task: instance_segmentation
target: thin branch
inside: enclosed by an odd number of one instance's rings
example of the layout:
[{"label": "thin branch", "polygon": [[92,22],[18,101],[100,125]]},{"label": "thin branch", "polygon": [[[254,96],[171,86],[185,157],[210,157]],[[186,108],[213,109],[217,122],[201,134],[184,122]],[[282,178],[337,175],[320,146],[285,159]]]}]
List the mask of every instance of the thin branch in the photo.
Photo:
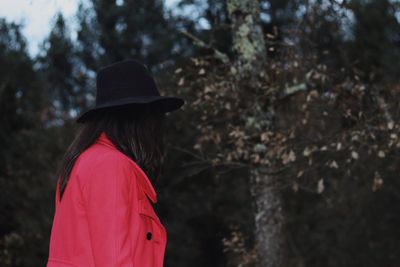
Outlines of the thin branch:
[{"label": "thin branch", "polygon": [[208,160],[199,155],[192,152],[188,150],[178,146],[171,145],[167,145],[167,146],[172,148],[173,149],[183,152],[192,156],[198,159],[203,162],[209,161]]},{"label": "thin branch", "polygon": [[179,31],[183,34],[194,41],[194,44],[200,47],[208,49],[212,49],[214,53],[216,58],[220,60],[224,63],[226,64],[229,63],[229,59],[227,55],[224,53],[218,50],[214,47],[209,44],[207,44],[203,41],[192,34],[188,32],[184,31]]}]

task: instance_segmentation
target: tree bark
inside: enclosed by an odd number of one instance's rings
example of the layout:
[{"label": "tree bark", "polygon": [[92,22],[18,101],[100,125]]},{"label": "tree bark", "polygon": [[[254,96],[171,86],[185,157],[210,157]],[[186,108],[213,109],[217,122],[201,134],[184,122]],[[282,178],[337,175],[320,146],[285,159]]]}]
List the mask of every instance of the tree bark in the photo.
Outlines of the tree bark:
[{"label": "tree bark", "polygon": [[[285,256],[286,249],[284,233],[284,220],[279,182],[279,176],[270,174],[270,166],[260,165],[254,165],[250,171],[250,190],[253,197],[256,210],[254,219],[255,227],[254,233],[255,239],[256,263],[258,267],[282,267]],[[228,0],[227,5],[228,13],[230,17],[232,25],[233,43],[233,49],[236,55],[234,64],[237,71],[237,76],[238,80],[245,78],[250,76],[250,84],[255,87],[259,85],[258,79],[266,60],[266,47],[260,22],[259,7],[259,2],[256,0]],[[269,128],[273,129],[273,115],[272,104],[268,111],[262,111],[254,106],[254,113],[257,117],[268,121],[263,125],[268,125]]]},{"label": "tree bark", "polygon": [[256,0],[227,0],[227,8],[228,14],[231,20],[231,24],[233,37],[233,50],[236,54],[235,64],[236,66],[239,79],[249,75],[253,76],[266,59],[266,51],[262,28],[260,22],[259,2]]},{"label": "tree bark", "polygon": [[256,265],[259,267],[280,267],[284,266],[284,261],[286,254],[286,247],[284,233],[284,220],[281,196],[279,186],[278,176],[269,174],[268,166],[259,166],[250,170],[251,193],[255,202],[256,213],[255,216],[255,228],[254,232],[255,236]]}]

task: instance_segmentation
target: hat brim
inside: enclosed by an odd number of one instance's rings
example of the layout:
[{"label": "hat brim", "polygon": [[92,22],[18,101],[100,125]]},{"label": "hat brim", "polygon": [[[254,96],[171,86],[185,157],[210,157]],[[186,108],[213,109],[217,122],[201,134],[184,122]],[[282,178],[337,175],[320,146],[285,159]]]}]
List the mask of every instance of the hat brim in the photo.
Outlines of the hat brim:
[{"label": "hat brim", "polygon": [[83,112],[77,117],[76,122],[81,123],[85,122],[92,114],[101,109],[129,105],[140,105],[153,103],[157,103],[161,109],[164,113],[171,112],[178,109],[185,103],[183,99],[178,97],[172,96],[147,96],[149,97],[144,96],[139,98],[126,98],[118,100],[110,101],[104,104],[95,107],[90,109]]}]

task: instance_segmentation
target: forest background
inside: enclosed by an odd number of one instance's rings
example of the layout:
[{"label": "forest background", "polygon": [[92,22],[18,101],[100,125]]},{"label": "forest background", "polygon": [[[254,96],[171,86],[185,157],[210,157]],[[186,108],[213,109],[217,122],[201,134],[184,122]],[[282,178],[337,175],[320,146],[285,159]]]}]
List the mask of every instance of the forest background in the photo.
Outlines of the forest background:
[{"label": "forest background", "polygon": [[[20,25],[0,17],[0,215],[0,266],[44,266],[48,253],[48,244],[54,209],[55,172],[77,129],[75,116],[93,104],[95,93],[95,74],[99,67],[129,57],[141,60],[151,69],[162,93],[181,96],[186,102],[182,109],[168,115],[166,163],[163,179],[155,185],[159,198],[156,209],[169,234],[164,266],[325,266],[400,266],[400,188],[400,135],[400,81],[400,2],[385,0],[259,0],[179,0],[174,12],[167,10],[163,0],[87,0],[80,4],[75,18],[78,25],[75,40],[71,39],[71,29],[61,13],[57,15],[36,56],[28,54],[29,41],[22,33]],[[186,15],[188,9],[197,11]]]}]

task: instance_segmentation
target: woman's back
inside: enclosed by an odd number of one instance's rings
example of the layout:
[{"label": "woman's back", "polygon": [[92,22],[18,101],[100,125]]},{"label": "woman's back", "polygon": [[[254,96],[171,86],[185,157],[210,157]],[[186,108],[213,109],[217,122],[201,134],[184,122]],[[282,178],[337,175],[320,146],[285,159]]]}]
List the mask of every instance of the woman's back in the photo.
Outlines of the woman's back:
[{"label": "woman's back", "polygon": [[149,179],[136,163],[116,148],[103,131],[98,139],[78,157],[73,167],[61,203],[59,199],[59,191],[57,186],[55,205],[56,208],[51,233],[48,262],[46,267],[99,267],[103,266],[112,267],[121,266],[161,267],[163,263],[167,237],[166,230],[160,221],[153,208],[151,202],[157,203],[156,193]]}]

